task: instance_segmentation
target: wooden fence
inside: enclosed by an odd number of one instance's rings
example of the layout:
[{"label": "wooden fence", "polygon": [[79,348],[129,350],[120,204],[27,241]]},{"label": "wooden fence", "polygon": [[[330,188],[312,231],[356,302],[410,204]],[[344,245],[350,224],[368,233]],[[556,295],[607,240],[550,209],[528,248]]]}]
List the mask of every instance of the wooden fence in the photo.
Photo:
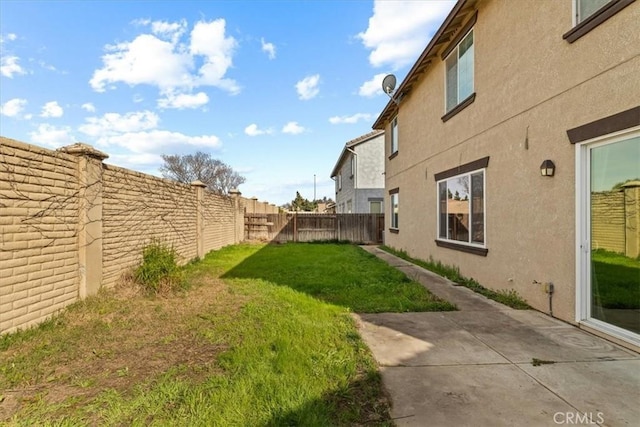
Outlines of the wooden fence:
[{"label": "wooden fence", "polygon": [[245,218],[245,240],[257,240],[283,242],[307,242],[323,240],[343,240],[365,244],[379,244],[383,243],[384,214],[336,214],[314,213],[296,213],[262,214],[246,213]]}]

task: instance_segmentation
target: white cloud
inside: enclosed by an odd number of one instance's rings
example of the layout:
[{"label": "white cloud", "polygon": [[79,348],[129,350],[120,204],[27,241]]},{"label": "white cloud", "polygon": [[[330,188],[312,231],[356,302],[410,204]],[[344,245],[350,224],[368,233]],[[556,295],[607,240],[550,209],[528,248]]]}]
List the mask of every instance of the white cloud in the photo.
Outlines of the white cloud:
[{"label": "white cloud", "polygon": [[357,37],[361,39],[365,47],[372,50],[369,57],[369,63],[375,67],[389,65],[395,70],[413,62],[428,43],[430,39],[442,23],[456,1],[444,1],[440,0],[426,1],[417,1],[405,0],[391,1],[375,0],[374,4],[373,15],[370,19],[366,31],[359,33]]},{"label": "white cloud", "polygon": [[13,33],[8,33],[7,35],[3,37],[4,36],[0,35],[0,44],[5,42],[8,41],[14,41],[17,39],[17,35]]},{"label": "white cloud", "polygon": [[270,134],[274,133],[272,129],[259,129],[258,125],[256,124],[249,124],[244,130],[245,134],[249,136],[257,136],[265,134]]},{"label": "white cloud", "polygon": [[142,34],[132,41],[106,47],[107,53],[102,58],[104,67],[95,71],[90,81],[92,88],[99,92],[104,92],[106,84],[121,82],[131,85],[146,84],[156,86],[163,90],[187,86],[191,84],[189,69],[192,63],[191,57],[187,53],[174,52],[175,47],[172,43],[161,40],[152,35]]},{"label": "white cloud", "polygon": [[88,112],[93,113],[97,110],[96,109],[95,106],[91,103],[85,103],[81,105],[81,108]]},{"label": "white cloud", "polygon": [[159,123],[159,119],[158,115],[150,111],[142,111],[138,112],[130,112],[122,115],[118,113],[107,113],[100,117],[90,117],[85,119],[86,123],[78,127],[80,132],[95,138],[102,138],[106,136],[111,136],[123,133],[137,132],[155,129]]},{"label": "white cloud", "polygon": [[158,107],[165,109],[175,108],[176,109],[196,108],[205,105],[209,102],[209,98],[207,94],[203,92],[200,92],[196,94],[175,94],[171,93],[166,95],[166,97],[158,100]]},{"label": "white cloud", "polygon": [[262,51],[266,53],[271,60],[275,59],[276,55],[276,48],[274,44],[269,42],[265,42],[264,38],[261,38],[261,41]]},{"label": "white cloud", "polygon": [[0,106],[0,114],[9,117],[18,117],[26,107],[27,101],[26,99],[15,98],[6,102]]},{"label": "white cloud", "polygon": [[31,141],[37,144],[43,145],[55,148],[71,144],[77,141],[72,135],[72,131],[70,127],[64,126],[57,127],[49,124],[38,124],[37,130],[29,133]]},{"label": "white cloud", "polygon": [[308,100],[314,98],[319,92],[318,85],[320,81],[320,77],[319,73],[314,75],[305,77],[305,78],[295,84],[295,86],[300,100]]},{"label": "white cloud", "polygon": [[64,112],[63,108],[55,101],[51,101],[46,103],[43,107],[41,112],[40,117],[51,118],[58,118],[63,116]]},{"label": "white cloud", "polygon": [[77,129],[87,136],[94,144],[107,152],[114,151],[115,155],[111,157],[111,161],[122,166],[138,170],[142,169],[146,172],[150,171],[144,167],[158,162],[160,153],[188,151],[193,147],[197,148],[218,149],[222,145],[220,139],[214,135],[207,135],[193,136],[166,130],[158,129],[160,119],[156,113],[149,111],[139,111],[122,114],[116,113],[107,113],[99,117],[90,117],[85,119],[85,123]]},{"label": "white cloud", "polygon": [[228,91],[233,94],[239,93],[240,89],[236,82],[232,80],[223,78],[227,71],[232,66],[232,58],[238,42],[231,36],[225,38],[225,27],[226,23],[224,19],[218,19],[210,22],[199,21],[194,27],[191,33],[190,51],[192,55],[200,55],[204,56],[204,64],[199,70],[199,77],[196,81],[198,85],[209,85],[219,87]]},{"label": "white cloud", "polygon": [[160,37],[165,38],[170,40],[175,44],[185,32],[187,27],[187,23],[184,19],[178,22],[171,23],[164,21],[157,21],[151,22],[151,26],[152,32]]},{"label": "white cloud", "polygon": [[163,130],[150,130],[152,131],[131,132],[105,137],[98,140],[97,143],[103,146],[116,145],[127,149],[132,152],[137,154],[144,153],[159,153],[184,149],[185,146],[204,148],[217,149],[221,147],[221,142],[217,136],[213,135],[191,136],[180,133]]},{"label": "white cloud", "polygon": [[332,124],[354,124],[361,120],[366,121],[372,120],[372,115],[367,113],[357,113],[351,116],[335,116],[330,118],[329,121]]},{"label": "white cloud", "polygon": [[[231,65],[237,42],[233,37],[225,35],[225,22],[223,18],[209,22],[200,21],[195,24],[190,34],[188,42],[183,39],[187,24],[183,21],[177,23],[137,21],[144,25],[151,25],[152,34],[141,34],[131,41],[105,46],[105,53],[102,57],[103,67],[94,71],[89,83],[95,91],[104,92],[109,85],[117,83],[124,83],[131,86],[142,85],[149,85],[157,87],[162,95],[175,94],[189,94],[195,88],[202,86],[214,86],[233,94],[240,92],[240,87],[233,79],[224,78]],[[196,95],[197,99],[202,100],[202,95]],[[197,67],[197,62],[203,65]]]},{"label": "white cloud", "polygon": [[114,164],[124,168],[141,172],[153,175],[158,175],[158,166],[164,163],[160,154],[146,153],[132,154],[134,153],[128,153],[126,154],[110,154],[108,159],[105,160],[105,163]]},{"label": "white cloud", "polygon": [[386,75],[385,73],[375,74],[372,79],[363,83],[358,92],[360,96],[368,97],[372,97],[384,93],[382,89],[382,81]]},{"label": "white cloud", "polygon": [[26,72],[18,63],[20,57],[14,56],[4,56],[0,58],[0,74],[8,78],[12,78],[16,75],[26,74]]},{"label": "white cloud", "polygon": [[304,132],[305,128],[301,126],[296,122],[294,121],[290,121],[292,122],[289,122],[283,127],[282,132],[288,134],[296,135]]}]

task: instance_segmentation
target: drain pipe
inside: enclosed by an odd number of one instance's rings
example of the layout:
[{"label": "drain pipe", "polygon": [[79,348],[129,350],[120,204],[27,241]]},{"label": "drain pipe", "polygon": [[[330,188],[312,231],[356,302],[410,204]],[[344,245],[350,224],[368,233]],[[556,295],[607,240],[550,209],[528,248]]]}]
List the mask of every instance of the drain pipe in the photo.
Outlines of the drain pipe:
[{"label": "drain pipe", "polygon": [[549,283],[545,283],[545,291],[548,295],[549,307],[549,315],[553,318],[552,299],[554,291],[554,284],[551,282],[547,282]]},{"label": "drain pipe", "polygon": [[551,282],[538,282],[537,280],[533,280],[533,284],[539,285],[543,285],[544,292],[548,295],[549,310],[549,314],[552,318],[553,316],[553,310],[552,301],[554,290],[554,284]]},{"label": "drain pipe", "polygon": [[354,188],[354,207],[353,211],[354,213],[358,213],[357,206],[357,169],[358,168],[357,161],[357,153],[352,149],[346,146],[346,150],[350,152],[353,156],[355,161],[354,163],[355,169],[351,171],[353,175],[354,180],[353,184]]}]

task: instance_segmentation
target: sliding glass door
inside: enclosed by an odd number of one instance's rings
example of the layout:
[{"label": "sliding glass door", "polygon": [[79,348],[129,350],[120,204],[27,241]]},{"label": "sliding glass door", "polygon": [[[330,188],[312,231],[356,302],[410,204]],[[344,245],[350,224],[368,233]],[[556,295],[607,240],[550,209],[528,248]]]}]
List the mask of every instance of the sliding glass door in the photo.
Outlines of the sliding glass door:
[{"label": "sliding glass door", "polygon": [[640,343],[640,131],[627,135],[586,145],[582,150],[584,172],[582,178],[583,219],[581,260],[582,268],[581,287],[583,319],[614,334]]}]

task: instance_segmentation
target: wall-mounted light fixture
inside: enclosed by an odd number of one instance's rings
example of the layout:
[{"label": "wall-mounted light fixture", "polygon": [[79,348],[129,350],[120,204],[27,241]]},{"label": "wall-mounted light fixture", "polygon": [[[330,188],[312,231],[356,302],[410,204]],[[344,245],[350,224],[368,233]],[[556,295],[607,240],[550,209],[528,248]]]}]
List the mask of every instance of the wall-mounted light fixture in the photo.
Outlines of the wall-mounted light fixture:
[{"label": "wall-mounted light fixture", "polygon": [[548,160],[544,160],[540,167],[540,171],[542,176],[548,176],[550,177],[554,176],[555,170],[555,165],[553,161],[546,159]]}]

